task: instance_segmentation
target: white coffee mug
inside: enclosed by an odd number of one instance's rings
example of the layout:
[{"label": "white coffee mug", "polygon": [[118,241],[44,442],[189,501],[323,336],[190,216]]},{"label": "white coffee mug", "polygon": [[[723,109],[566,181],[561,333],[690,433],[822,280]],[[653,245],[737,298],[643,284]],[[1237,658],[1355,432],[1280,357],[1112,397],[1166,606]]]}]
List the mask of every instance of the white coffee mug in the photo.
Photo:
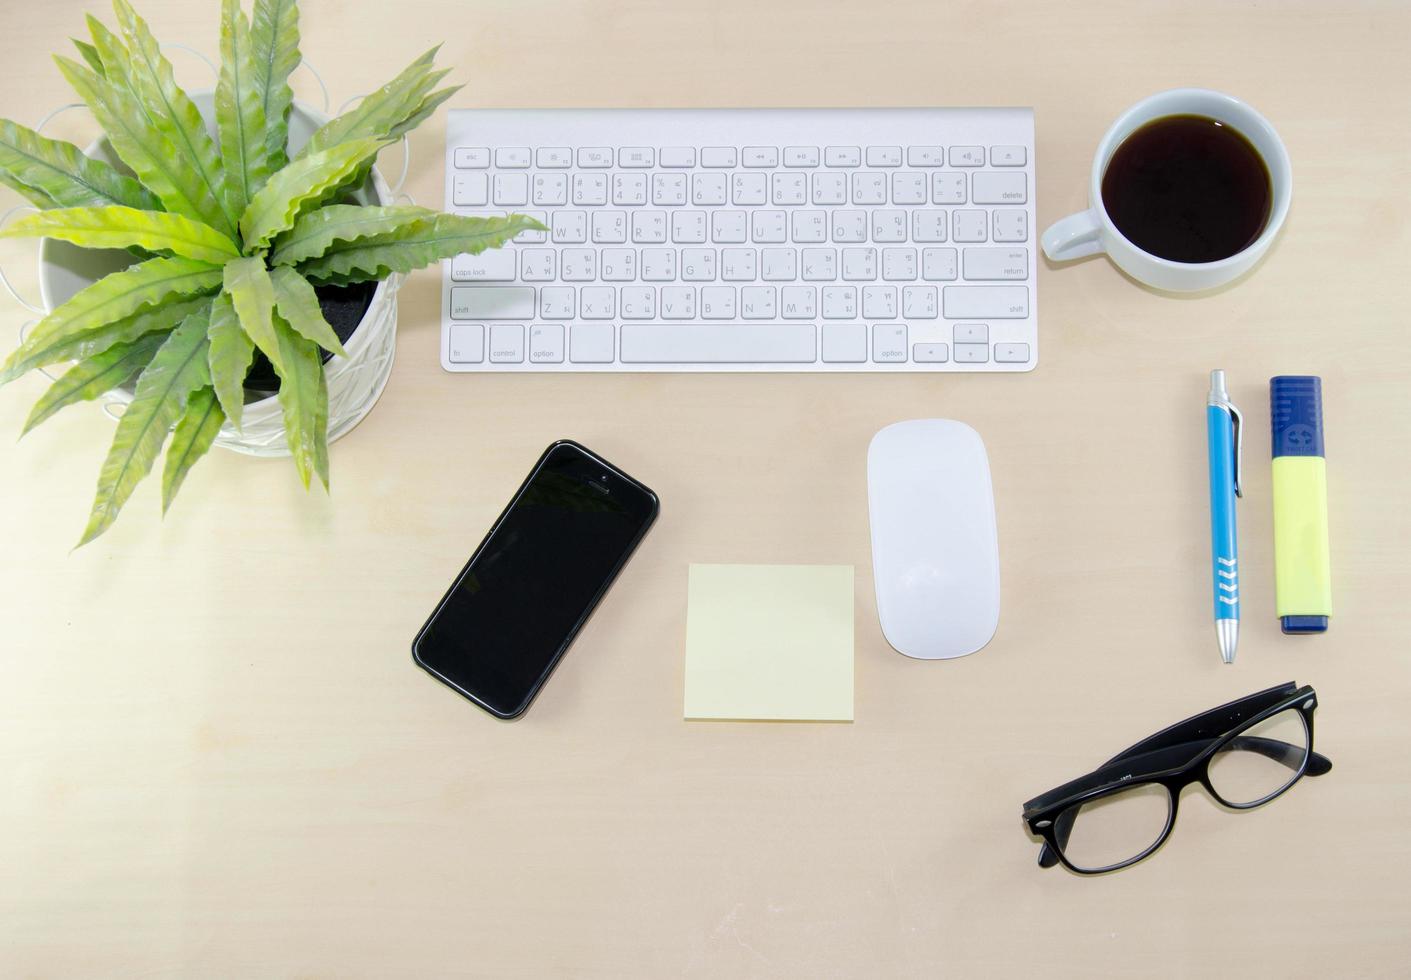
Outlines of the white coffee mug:
[{"label": "white coffee mug", "polygon": [[[1292,172],[1286,148],[1271,124],[1250,106],[1231,96],[1211,90],[1184,88],[1157,93],[1128,108],[1109,128],[1100,143],[1092,165],[1088,209],[1057,221],[1044,232],[1041,241],[1044,252],[1052,261],[1064,261],[1103,252],[1120,268],[1145,285],[1167,291],[1199,291],[1221,286],[1243,275],[1264,255],[1284,224],[1291,198]],[[1252,244],[1232,256],[1214,262],[1190,263],[1167,260],[1137,247],[1118,230],[1104,208],[1101,191],[1102,180],[1113,153],[1128,136],[1151,120],[1174,115],[1201,115],[1226,123],[1245,136],[1263,158],[1271,178],[1272,206],[1265,228]]]}]

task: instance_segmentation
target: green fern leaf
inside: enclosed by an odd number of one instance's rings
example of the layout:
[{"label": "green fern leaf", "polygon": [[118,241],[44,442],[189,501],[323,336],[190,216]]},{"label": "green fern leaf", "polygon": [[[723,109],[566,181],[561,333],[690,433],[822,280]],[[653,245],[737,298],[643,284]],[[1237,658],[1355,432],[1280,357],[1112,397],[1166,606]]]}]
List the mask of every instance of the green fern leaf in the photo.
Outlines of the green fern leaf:
[{"label": "green fern leaf", "polygon": [[226,173],[226,186],[230,210],[237,215],[241,214],[252,196],[263,186],[270,172],[265,136],[266,124],[262,94],[255,85],[255,65],[248,21],[240,7],[240,0],[223,0],[220,44],[222,61],[215,97],[215,106],[222,158]]},{"label": "green fern leaf", "polygon": [[0,368],[0,384],[22,373],[21,364],[32,361],[36,355],[56,344],[108,325],[170,299],[195,296],[211,292],[222,283],[221,269],[186,258],[156,258],[109,275],[82,290],[39,322],[23,343]]},{"label": "green fern leaf", "polygon": [[316,473],[326,488],[329,484],[329,471],[327,437],[328,408],[326,380],[317,345],[299,335],[281,320],[276,319],[276,329],[282,352],[283,367],[278,369],[281,381],[278,397],[282,407],[288,445],[305,488],[309,487],[312,475]]},{"label": "green fern leaf", "polygon": [[288,119],[294,94],[286,81],[300,62],[298,10],[295,0],[255,0],[250,24],[250,44],[252,53],[254,89],[258,94],[261,113],[265,121],[266,158],[271,172],[279,170],[287,161]]},{"label": "green fern leaf", "polygon": [[81,361],[101,354],[118,344],[130,343],[150,333],[169,331],[190,314],[211,303],[206,297],[188,300],[167,301],[158,307],[145,309],[97,328],[60,337],[48,342],[35,344],[32,337],[16,351],[0,370],[0,385],[36,368],[71,360]]},{"label": "green fern leaf", "polygon": [[442,104],[461,90],[465,86],[457,85],[435,91],[426,96],[413,112],[395,125],[388,131],[387,136],[392,139],[399,139],[405,134],[415,129],[423,122]]},{"label": "green fern leaf", "polygon": [[211,200],[215,206],[204,211],[200,220],[235,239],[238,213],[229,209],[224,172],[217,149],[196,106],[175,81],[173,70],[145,21],[137,15],[127,0],[112,0],[129,50],[137,93],[148,110],[154,126],[177,151],[180,164],[194,184],[202,188],[202,201]]},{"label": "green fern leaf", "polygon": [[240,256],[238,246],[213,228],[174,213],[139,210],[121,206],[90,208],[67,208],[47,211],[25,217],[0,233],[0,237],[49,237],[91,248],[126,248],[136,246],[152,252],[168,251],[187,258],[218,265]]},{"label": "green fern leaf", "polygon": [[0,181],[22,194],[40,208],[121,205],[156,211],[161,207],[159,200],[132,178],[121,173],[109,165],[85,156],[78,147],[66,142],[45,138],[34,131],[10,121],[0,119]]},{"label": "green fern leaf", "polygon": [[269,359],[277,371],[281,369],[282,350],[277,337],[274,324],[275,295],[272,281],[261,257],[256,256],[231,262],[224,267],[224,291],[230,298],[242,330]]},{"label": "green fern leaf", "polygon": [[392,232],[344,242],[335,242],[320,256],[300,265],[299,270],[306,278],[318,282],[350,282],[381,279],[394,273],[406,273],[460,253],[477,254],[489,248],[500,247],[526,230],[546,230],[542,224],[523,215],[513,214],[505,217],[485,218],[438,214],[433,217],[405,225]]},{"label": "green fern leaf", "polygon": [[392,81],[362,99],[353,107],[317,130],[299,154],[298,158],[321,152],[340,143],[359,138],[386,138],[396,125],[414,112],[425,96],[447,72],[433,72],[431,67],[439,46],[428,51],[414,61]]},{"label": "green fern leaf", "polygon": [[272,176],[266,185],[252,199],[239,222],[246,249],[264,248],[277,235],[292,226],[304,205],[319,199],[328,191],[339,186],[358,170],[363,161],[375,155],[383,144],[375,139],[360,139],[342,143],[332,148],[295,161]]},{"label": "green fern leaf", "polygon": [[438,213],[429,209],[411,206],[368,207],[353,205],[328,205],[300,217],[291,229],[276,240],[270,259],[274,265],[293,265],[320,256],[337,241],[352,241],[362,238],[394,232],[408,224],[433,218]]},{"label": "green fern leaf", "polygon": [[77,39],[70,39],[81,56],[93,71],[100,76],[105,76],[106,70],[102,63],[101,58],[96,48],[90,44]]},{"label": "green fern leaf", "polygon": [[112,445],[100,472],[97,491],[89,521],[78,546],[90,542],[110,526],[137,485],[149,472],[173,425],[181,418],[191,392],[206,385],[209,381],[206,355],[208,312],[191,314],[166,338],[138,379],[134,396],[119,421]]},{"label": "green fern leaf", "polygon": [[275,291],[276,307],[279,316],[298,334],[336,355],[347,356],[347,352],[334,331],[324,318],[317,295],[307,280],[289,267],[279,267],[272,271],[271,276]]},{"label": "green fern leaf", "polygon": [[208,333],[210,344],[208,361],[215,393],[221,403],[225,415],[240,429],[244,400],[243,384],[253,359],[254,345],[242,328],[229,294],[223,292],[213,302]]},{"label": "green fern leaf", "polygon": [[162,509],[164,516],[193,465],[208,451],[219,433],[225,418],[220,404],[212,387],[201,387],[190,394],[183,413],[174,430],[171,443],[167,450],[163,476],[162,495]]},{"label": "green fern leaf", "polygon": [[25,434],[64,407],[82,401],[95,399],[132,378],[145,367],[165,339],[165,334],[149,334],[132,343],[115,345],[101,354],[81,362],[68,371],[50,386],[34,407],[25,423],[21,435]]}]

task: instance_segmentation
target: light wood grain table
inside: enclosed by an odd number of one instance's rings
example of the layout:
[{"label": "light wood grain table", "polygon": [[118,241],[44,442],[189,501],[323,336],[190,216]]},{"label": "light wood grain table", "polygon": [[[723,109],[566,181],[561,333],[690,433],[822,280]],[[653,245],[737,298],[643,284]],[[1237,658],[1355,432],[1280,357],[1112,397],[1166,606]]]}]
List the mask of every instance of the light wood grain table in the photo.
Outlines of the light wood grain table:
[{"label": "light wood grain table", "polygon": [[[93,407],[70,409],[23,440],[0,439],[0,976],[389,977],[1406,976],[1411,955],[1411,654],[1408,650],[1411,246],[1411,10],[1405,2],[776,2],[305,2],[304,50],[340,101],[384,80],[434,42],[465,87],[459,106],[1035,105],[1040,225],[1084,206],[1091,151],[1112,117],[1141,96],[1178,84],[1217,87],[1248,99],[1280,128],[1296,168],[1294,204],[1284,237],[1252,278],[1216,296],[1182,300],[1143,291],[1100,259],[1040,271],[1042,360],[1027,376],[449,376],[437,366],[439,271],[416,274],[402,292],[398,360],[382,402],[333,452],[333,494],[302,492],[291,465],[217,453],[201,465],[163,523],[154,483],[144,484],[111,534],[73,554],[112,424]],[[411,665],[408,640],[543,446],[564,435],[583,441],[660,491],[662,518],[526,719],[497,724]],[[1092,881],[1037,867],[1019,804],[1184,715],[1291,677],[1319,688],[1318,744],[1336,768],[1257,813],[1230,814],[1193,791],[1165,851],[1134,870]],[[872,596],[863,465],[868,439],[887,422],[931,415],[969,421],[987,440],[996,488],[1005,596],[1000,631],[986,651],[957,663],[911,663],[883,643]],[[697,724],[681,720],[686,568],[691,561],[850,563],[857,568],[856,722],[850,725]],[[1283,638],[1273,612],[1267,378],[1290,371],[1324,376],[1336,616],[1325,638]],[[1237,666],[1220,665],[1209,619],[1203,396],[1211,367],[1225,367],[1251,429],[1242,529],[1247,618]],[[84,2],[7,3],[0,43],[0,115],[30,122],[70,98],[48,57],[83,32]],[[158,35],[215,53],[218,4],[146,0]],[[442,204],[444,114],[416,132],[410,190],[421,203]],[[17,432],[42,382],[30,376],[0,391],[0,432]],[[28,246],[4,241],[0,253],[21,289],[34,289]],[[6,301],[0,327],[8,349],[25,315]],[[180,66],[189,87],[208,84],[194,59]],[[93,133],[77,113],[58,132]]]}]

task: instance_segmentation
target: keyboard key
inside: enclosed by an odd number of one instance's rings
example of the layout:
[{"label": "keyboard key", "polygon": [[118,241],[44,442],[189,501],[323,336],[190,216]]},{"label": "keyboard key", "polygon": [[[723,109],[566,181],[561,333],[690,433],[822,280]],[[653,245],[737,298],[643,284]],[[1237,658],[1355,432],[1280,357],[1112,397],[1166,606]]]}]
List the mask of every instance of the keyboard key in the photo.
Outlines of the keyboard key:
[{"label": "keyboard key", "polygon": [[481,363],[484,359],[484,324],[452,323],[449,330],[449,360],[453,363]]},{"label": "keyboard key", "polygon": [[984,242],[987,237],[987,213],[982,210],[962,210],[958,209],[952,212],[952,219],[953,223],[952,234],[953,240],[957,242]]},{"label": "keyboard key", "polygon": [[627,219],[626,212],[613,210],[593,212],[591,220],[592,238],[593,243],[624,243],[627,238]]},{"label": "keyboard key", "polygon": [[681,278],[686,281],[712,281],[716,279],[716,253],[714,249],[696,249],[689,248],[681,250]]},{"label": "keyboard key", "polygon": [[674,281],[676,277],[676,261],[677,253],[675,249],[667,248],[643,248],[641,252],[641,276],[644,281]]},{"label": "keyboard key", "polygon": [[609,168],[613,165],[614,153],[610,147],[586,147],[578,149],[578,166],[582,168],[599,169]]},{"label": "keyboard key", "polygon": [[832,248],[804,248],[802,252],[802,279],[806,281],[834,281],[837,277],[837,251]]},{"label": "keyboard key", "polygon": [[782,314],[783,319],[813,319],[817,317],[816,300],[816,289],[812,286],[789,286],[781,288]]},{"label": "keyboard key", "polygon": [[745,281],[752,282],[757,279],[757,251],[752,248],[726,248],[721,251],[721,278],[725,281]]},{"label": "keyboard key", "polygon": [[773,205],[801,205],[807,202],[806,174],[795,172],[781,171],[771,174],[772,201]]},{"label": "keyboard key", "polygon": [[536,363],[561,363],[564,358],[564,328],[562,324],[533,324],[529,330],[530,346],[529,360]]},{"label": "keyboard key", "polygon": [[614,205],[623,206],[641,206],[647,203],[648,193],[647,175],[642,173],[615,173],[612,179],[612,200]]},{"label": "keyboard key", "polygon": [[944,343],[918,343],[913,345],[913,360],[919,363],[944,363],[949,360],[948,345]]},{"label": "keyboard key", "polygon": [[877,279],[877,260],[876,249],[871,247],[854,247],[842,249],[842,279],[846,281],[868,281]]},{"label": "keyboard key", "polygon": [[951,171],[941,171],[932,173],[932,204],[966,204],[966,181],[965,174]]},{"label": "keyboard key", "polygon": [[569,356],[571,361],[577,363],[611,363],[614,359],[615,338],[613,325],[609,323],[572,324],[569,328]]},{"label": "keyboard key", "polygon": [[792,240],[797,243],[817,243],[827,241],[828,235],[827,214],[824,210],[810,209],[793,211],[791,216],[792,234]]},{"label": "keyboard key", "polygon": [[893,167],[901,165],[902,153],[900,146],[869,146],[866,151],[866,161],[868,167]]},{"label": "keyboard key", "polygon": [[683,205],[687,203],[687,182],[685,174],[671,173],[658,173],[653,175],[652,182],[652,204],[661,206]]},{"label": "keyboard key", "polygon": [[713,206],[724,205],[727,200],[727,176],[722,173],[699,173],[692,176],[692,203],[697,206]]},{"label": "keyboard key", "polygon": [[620,296],[621,302],[621,315],[624,319],[643,320],[656,318],[656,290],[652,287],[635,287],[622,287]]},{"label": "keyboard key", "polygon": [[672,212],[672,241],[678,243],[705,243],[707,236],[705,211],[692,210]]},{"label": "keyboard key", "polygon": [[661,316],[666,319],[689,320],[696,319],[696,288],[688,286],[673,286],[661,288]]},{"label": "keyboard key", "polygon": [[579,308],[579,316],[586,320],[601,320],[612,319],[616,312],[616,289],[610,286],[588,286],[581,289],[578,296]]},{"label": "keyboard key", "polygon": [[835,210],[832,214],[832,240],[837,243],[858,242],[863,242],[867,240],[867,212],[860,210]]},{"label": "keyboard key", "polygon": [[864,319],[894,319],[897,315],[897,291],[895,287],[889,286],[865,286],[862,290],[862,315]]},{"label": "keyboard key", "polygon": [[976,204],[1000,204],[1015,205],[1027,203],[1027,177],[1023,171],[1008,171],[1006,172],[975,172],[972,177],[972,201]]},{"label": "keyboard key", "polygon": [[935,167],[944,165],[944,155],[942,146],[912,146],[907,148],[907,166]]},{"label": "keyboard key", "polygon": [[752,206],[766,204],[768,199],[768,183],[766,175],[761,173],[746,173],[734,173],[732,180],[732,203],[737,206]]},{"label": "keyboard key", "polygon": [[901,210],[893,209],[879,209],[872,212],[872,237],[875,242],[898,242],[905,241],[907,237],[907,213]]},{"label": "keyboard key", "polygon": [[1020,319],[1028,316],[1028,288],[1023,286],[946,286],[943,291],[943,304],[944,316],[949,319]]},{"label": "keyboard key", "polygon": [[913,239],[918,242],[942,242],[947,240],[949,217],[947,211],[928,209],[919,209],[912,212],[913,227],[912,231]]},{"label": "keyboard key", "polygon": [[589,282],[598,278],[597,250],[589,248],[567,248],[561,252],[561,279],[566,282]]},{"label": "keyboard key", "polygon": [[629,248],[607,248],[602,250],[600,258],[601,280],[608,282],[634,281],[637,277],[637,269],[636,250]]},{"label": "keyboard key", "polygon": [[955,248],[924,248],[922,252],[922,278],[929,281],[948,281],[957,279],[957,257]]},{"label": "keyboard key", "polygon": [[824,286],[822,290],[822,318],[827,319],[855,319],[857,315],[857,308],[856,287],[850,286]]},{"label": "keyboard key", "polygon": [[451,318],[463,320],[528,320],[534,316],[535,288],[517,286],[511,287],[470,286],[451,288]]},{"label": "keyboard key", "polygon": [[962,324],[955,324],[953,336],[956,343],[988,343],[989,337],[987,324],[980,323]]},{"label": "keyboard key", "polygon": [[486,250],[478,255],[462,254],[455,256],[452,262],[452,279],[456,281],[514,281],[516,277],[516,252],[510,249]]},{"label": "keyboard key", "polygon": [[852,203],[858,205],[875,205],[887,203],[887,174],[870,171],[860,171],[852,174]]},{"label": "keyboard key", "polygon": [[887,281],[908,281],[917,279],[917,257],[916,250],[912,248],[883,248],[882,278]]},{"label": "keyboard key", "polygon": [[696,154],[693,147],[664,147],[660,149],[659,160],[660,166],[667,168],[690,168],[695,166]]},{"label": "keyboard key", "polygon": [[651,147],[623,147],[618,150],[618,166],[625,168],[649,168],[654,165],[655,153]]},{"label": "keyboard key", "polygon": [[815,146],[793,146],[784,148],[784,166],[789,167],[799,167],[810,168],[819,166],[819,149]]},{"label": "keyboard key", "polygon": [[520,324],[493,324],[490,329],[490,361],[497,363],[521,363],[524,359],[524,327]]},{"label": "keyboard key", "polygon": [[530,166],[531,157],[530,150],[526,147],[502,147],[495,150],[495,166],[504,169],[524,169]]},{"label": "keyboard key", "polygon": [[1028,224],[1027,211],[1015,209],[994,209],[993,214],[993,239],[997,242],[1022,242],[1027,241]]},{"label": "keyboard key", "polygon": [[576,314],[577,296],[576,290],[572,287],[561,286],[543,287],[540,293],[540,316],[546,319],[565,320],[573,318]]},{"label": "keyboard key", "polygon": [[853,146],[830,146],[825,148],[824,158],[826,166],[833,167],[856,167],[861,165],[861,152],[859,147]]},{"label": "keyboard key", "polygon": [[632,238],[635,243],[664,243],[667,239],[667,231],[666,212],[658,211],[641,211],[632,213]]},{"label": "keyboard key", "polygon": [[736,318],[736,291],[734,286],[707,286],[700,289],[701,319],[711,319],[732,320]]},{"label": "keyboard key", "polygon": [[621,360],[625,363],[813,363],[817,358],[815,325],[811,324],[623,324],[621,339]]},{"label": "keyboard key", "polygon": [[494,176],[493,187],[494,204],[505,206],[515,206],[528,204],[528,179],[525,173],[498,173]]},{"label": "keyboard key", "polygon": [[533,203],[540,206],[559,206],[567,203],[568,176],[563,173],[536,173],[533,179],[532,191]]},{"label": "keyboard key", "polygon": [[1029,359],[1029,345],[1025,343],[996,343],[994,349],[994,360],[998,363],[1027,363]]},{"label": "keyboard key", "polygon": [[918,172],[906,171],[900,171],[892,174],[892,203],[911,205],[927,203],[928,195],[928,183],[926,175]]},{"label": "keyboard key", "polygon": [[1024,248],[967,248],[962,251],[964,278],[968,280],[1026,280],[1028,273],[1028,250]]},{"label": "keyboard key", "polygon": [[742,312],[742,318],[751,320],[776,318],[776,288],[771,286],[742,287],[740,297]]},{"label": "keyboard key", "polygon": [[867,329],[864,323],[825,323],[822,328],[822,361],[832,363],[855,363],[867,361]]},{"label": "keyboard key", "polygon": [[472,147],[470,148],[457,148],[453,153],[454,168],[459,169],[482,169],[489,166],[490,158],[490,152],[488,148],[482,147]]},{"label": "keyboard key", "polygon": [[903,317],[909,320],[926,319],[934,319],[938,317],[938,305],[937,288],[933,286],[905,286],[903,290]]},{"label": "keyboard key", "polygon": [[737,166],[737,150],[733,147],[706,147],[701,150],[701,166],[708,168],[731,168]]},{"label": "keyboard key", "polygon": [[456,173],[453,179],[453,204],[457,207],[474,207],[486,205],[488,201],[488,179],[486,173]]},{"label": "keyboard key", "polygon": [[599,172],[589,172],[587,173],[574,173],[572,183],[572,200],[575,206],[588,206],[603,205],[607,203],[608,189],[607,175]]},{"label": "keyboard key", "polygon": [[537,149],[536,160],[538,168],[551,169],[566,169],[572,166],[573,156],[572,150],[567,147],[549,147]]},{"label": "keyboard key", "polygon": [[1003,145],[991,147],[990,152],[990,165],[999,167],[1022,166],[1027,162],[1026,148],[1021,145]]},{"label": "keyboard key", "polygon": [[528,248],[520,250],[521,261],[520,277],[522,281],[531,282],[553,281],[556,277],[558,250],[549,248]]},{"label": "keyboard key", "polygon": [[743,167],[774,167],[778,165],[778,148],[774,147],[746,146],[742,153]]},{"label": "keyboard key", "polygon": [[751,240],[757,243],[781,243],[787,240],[787,228],[785,211],[771,209],[753,211],[751,218]]},{"label": "keyboard key", "polygon": [[873,335],[872,360],[878,363],[902,363],[907,361],[908,350],[907,343],[907,326],[903,323],[896,324],[875,324],[872,329]]},{"label": "keyboard key", "polygon": [[812,203],[816,205],[837,205],[847,203],[847,180],[844,174],[833,172],[822,172],[812,175]]},{"label": "keyboard key", "polygon": [[792,281],[798,278],[798,254],[794,249],[766,248],[761,250],[762,279],[766,281]]},{"label": "keyboard key", "polygon": [[985,160],[984,148],[979,146],[951,146],[949,153],[949,162],[950,166],[969,167],[980,166],[984,164]]},{"label": "keyboard key", "polygon": [[747,233],[746,212],[741,210],[716,210],[711,213],[711,241],[718,243],[742,243],[747,241]]},{"label": "keyboard key", "polygon": [[954,348],[955,362],[960,363],[985,363],[989,361],[989,344],[975,343],[955,343]]}]

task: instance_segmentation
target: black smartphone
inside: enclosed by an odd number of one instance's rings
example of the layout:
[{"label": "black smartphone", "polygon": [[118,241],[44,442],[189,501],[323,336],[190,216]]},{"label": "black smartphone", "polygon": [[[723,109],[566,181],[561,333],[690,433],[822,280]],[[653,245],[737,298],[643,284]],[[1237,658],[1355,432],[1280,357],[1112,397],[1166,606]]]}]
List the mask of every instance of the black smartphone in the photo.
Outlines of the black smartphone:
[{"label": "black smartphone", "polygon": [[420,667],[498,718],[515,719],[526,710],[656,518],[660,502],[651,490],[576,442],[562,440],[548,447],[412,642],[413,659]]}]

